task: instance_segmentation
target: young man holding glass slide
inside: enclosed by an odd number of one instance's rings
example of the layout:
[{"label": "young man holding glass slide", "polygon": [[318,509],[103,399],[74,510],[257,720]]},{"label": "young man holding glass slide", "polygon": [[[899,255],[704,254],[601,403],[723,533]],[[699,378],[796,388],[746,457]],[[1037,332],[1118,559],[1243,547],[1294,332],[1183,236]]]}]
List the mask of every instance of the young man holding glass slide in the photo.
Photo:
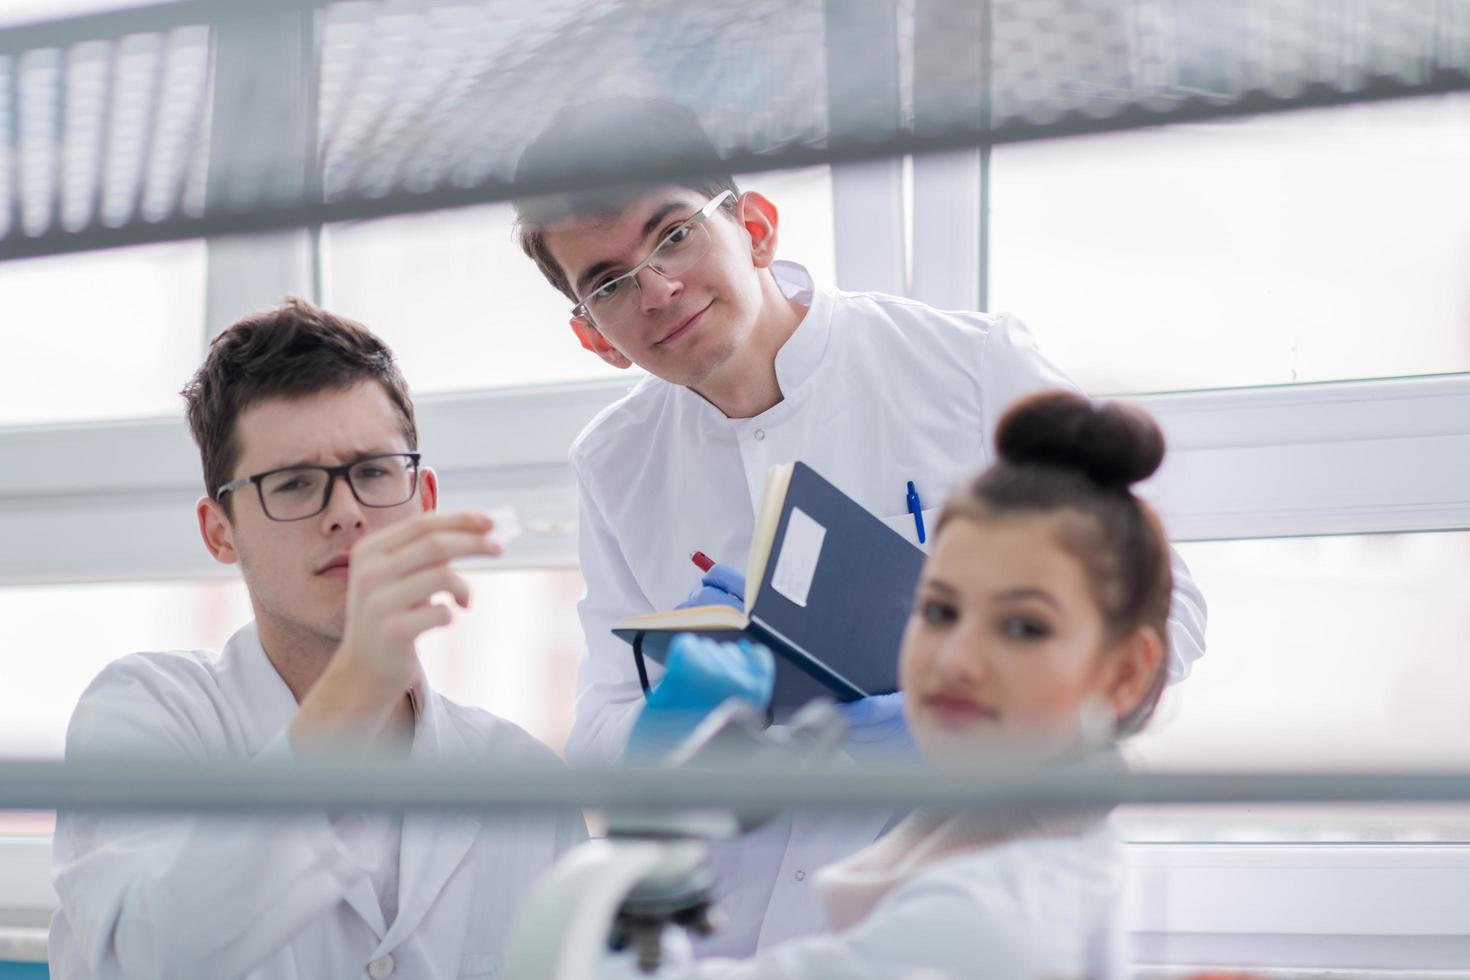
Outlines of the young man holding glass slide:
[{"label": "young man holding glass slide", "polygon": [[[108,666],[84,693],[67,730],[68,759],[251,760],[278,765],[312,754],[559,765],[551,752],[519,728],[481,710],[452,703],[426,686],[414,648],[416,636],[450,622],[450,608],[431,599],[446,594],[461,607],[470,605],[469,584],[448,566],[457,557],[498,555],[491,519],[476,513],[437,513],[438,477],[420,462],[412,401],[388,347],[362,327],[297,300],[245,319],[220,334],[186,391],[189,426],[200,448],[206,493],[195,508],[203,541],[215,561],[240,566],[255,616],[219,652],[135,653]],[[49,934],[52,975],[58,979],[235,977],[274,980],[353,976],[469,977],[495,973],[520,899],[539,875],[586,834],[579,811],[491,819],[452,813],[245,814],[228,820],[194,815],[59,814],[52,867],[60,904]]]}]

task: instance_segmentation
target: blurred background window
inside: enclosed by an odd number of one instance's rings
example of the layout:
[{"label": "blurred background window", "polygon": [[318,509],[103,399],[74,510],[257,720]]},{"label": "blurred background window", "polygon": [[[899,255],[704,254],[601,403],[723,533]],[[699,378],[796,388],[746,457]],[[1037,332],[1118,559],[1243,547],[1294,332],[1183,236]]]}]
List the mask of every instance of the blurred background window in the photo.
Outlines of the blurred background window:
[{"label": "blurred background window", "polygon": [[204,345],[205,244],[198,240],[0,263],[0,401],[0,426],[180,414],[183,406],[178,393],[200,362]]},{"label": "blurred background window", "polygon": [[[87,685],[109,663],[132,652],[202,649],[218,651],[252,615],[244,585],[236,579],[202,582],[118,583],[0,588],[0,616],[10,638],[0,653],[0,758],[61,758],[69,716]],[[583,589],[579,572],[564,569],[467,572],[474,593],[470,610],[459,610],[452,626],[426,635],[418,647],[431,687],[453,700],[482,707],[518,725],[560,753],[571,725],[575,674],[583,644],[574,606]],[[50,833],[50,815],[0,813],[0,833]]]},{"label": "blurred background window", "polygon": [[1044,352],[1084,388],[1098,394],[1291,383],[1470,371],[1470,123],[1470,95],[1456,95],[1000,146],[993,151],[990,307],[1019,315],[1035,331]]},{"label": "blurred background window", "polygon": [[[1132,763],[1146,769],[1276,770],[1458,768],[1470,766],[1470,550],[1470,531],[1199,542],[1177,545],[1209,605],[1207,652],[1186,680],[1168,690],[1151,725],[1128,745]],[[1470,840],[1470,809],[1447,807],[1338,807],[1308,808],[1193,807],[1127,811],[1126,825],[1134,838],[1166,840]]]}]

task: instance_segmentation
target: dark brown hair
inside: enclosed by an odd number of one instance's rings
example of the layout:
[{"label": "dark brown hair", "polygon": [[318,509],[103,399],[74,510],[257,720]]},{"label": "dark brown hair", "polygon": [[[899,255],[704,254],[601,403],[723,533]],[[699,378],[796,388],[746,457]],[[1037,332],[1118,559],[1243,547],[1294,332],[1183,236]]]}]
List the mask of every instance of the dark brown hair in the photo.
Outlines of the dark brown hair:
[{"label": "dark brown hair", "polygon": [[1117,402],[1095,405],[1080,394],[1059,391],[1036,394],[1015,404],[1003,417],[995,434],[999,460],[945,505],[938,526],[960,515],[982,520],[1016,514],[1059,514],[1061,545],[1083,565],[1111,640],[1123,639],[1145,625],[1154,628],[1164,646],[1164,654],[1145,698],[1117,724],[1120,736],[1140,731],[1154,711],[1168,678],[1168,617],[1173,586],[1169,548],[1162,525],[1152,508],[1132,493],[1131,486],[1156,472],[1166,451],[1162,433],[1151,417],[1140,409]]},{"label": "dark brown hair", "polygon": [[[710,199],[728,189],[733,195],[721,208],[733,214],[738,207],[739,190],[731,175],[720,173],[701,178],[677,179],[655,186],[628,184],[630,170],[638,169],[638,156],[654,145],[661,153],[698,169],[718,168],[722,159],[693,111],[685,105],[667,99],[609,97],[573,104],[562,109],[524,151],[516,166],[516,183],[553,184],[568,175],[583,183],[599,174],[615,185],[563,193],[518,198],[515,203],[518,242],[551,284],[575,303],[578,299],[565,272],[547,249],[543,229],[560,221],[580,217],[614,218],[635,198],[659,186],[684,187]],[[588,147],[600,147],[596,161],[587,160]]]},{"label": "dark brown hair", "polygon": [[274,310],[253,314],[237,321],[214,338],[204,362],[181,392],[191,433],[200,450],[206,493],[215,500],[220,486],[229,482],[240,453],[235,424],[243,412],[255,403],[268,398],[299,398],[325,391],[343,390],[368,380],[382,385],[399,417],[410,450],[417,448],[416,422],[408,387],[386,344],[360,324],[325,311],[302,299],[290,298]]}]

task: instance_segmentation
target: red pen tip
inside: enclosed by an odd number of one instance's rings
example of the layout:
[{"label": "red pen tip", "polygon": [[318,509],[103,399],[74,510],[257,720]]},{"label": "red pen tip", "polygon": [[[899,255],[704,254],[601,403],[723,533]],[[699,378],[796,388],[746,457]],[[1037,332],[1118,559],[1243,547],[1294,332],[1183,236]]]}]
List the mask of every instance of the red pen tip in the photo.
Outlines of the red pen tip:
[{"label": "red pen tip", "polygon": [[714,566],[715,562],[701,551],[693,551],[690,556],[691,561],[703,572],[707,573]]}]

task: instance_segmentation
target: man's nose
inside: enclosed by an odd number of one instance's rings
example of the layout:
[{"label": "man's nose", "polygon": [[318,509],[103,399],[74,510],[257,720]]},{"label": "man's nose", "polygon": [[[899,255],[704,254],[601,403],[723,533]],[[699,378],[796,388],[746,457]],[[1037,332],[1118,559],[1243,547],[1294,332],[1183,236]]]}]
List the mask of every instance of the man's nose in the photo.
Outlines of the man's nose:
[{"label": "man's nose", "polygon": [[365,526],[365,516],[362,508],[351,488],[346,474],[333,474],[328,485],[326,506],[322,514],[323,530],[330,533],[349,528],[360,529]]},{"label": "man's nose", "polygon": [[665,308],[682,289],[682,283],[676,279],[667,277],[650,266],[639,271],[636,277],[638,284],[641,308],[646,313]]}]

